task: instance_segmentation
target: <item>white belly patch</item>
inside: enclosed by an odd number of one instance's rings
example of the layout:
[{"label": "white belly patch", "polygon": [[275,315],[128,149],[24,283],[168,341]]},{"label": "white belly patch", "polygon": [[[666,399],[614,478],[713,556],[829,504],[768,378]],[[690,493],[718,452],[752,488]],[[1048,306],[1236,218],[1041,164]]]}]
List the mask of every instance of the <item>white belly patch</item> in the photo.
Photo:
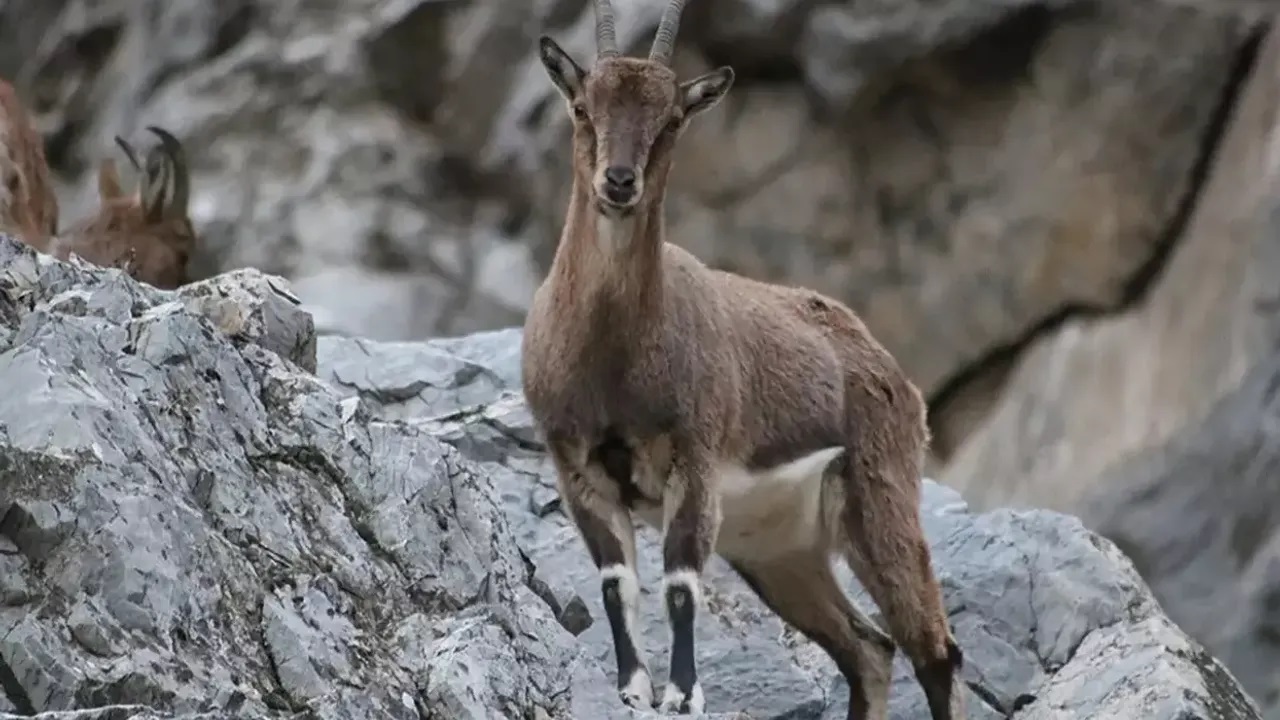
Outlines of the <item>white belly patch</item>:
[{"label": "white belly patch", "polygon": [[[797,549],[815,547],[822,541],[824,512],[821,506],[825,472],[830,463],[843,453],[843,447],[829,447],[776,467],[752,472],[739,465],[727,464],[719,466],[717,483],[721,499],[722,520],[715,551],[729,559],[761,559],[785,554]],[[655,506],[637,510],[643,521],[662,529],[662,508]]]}]

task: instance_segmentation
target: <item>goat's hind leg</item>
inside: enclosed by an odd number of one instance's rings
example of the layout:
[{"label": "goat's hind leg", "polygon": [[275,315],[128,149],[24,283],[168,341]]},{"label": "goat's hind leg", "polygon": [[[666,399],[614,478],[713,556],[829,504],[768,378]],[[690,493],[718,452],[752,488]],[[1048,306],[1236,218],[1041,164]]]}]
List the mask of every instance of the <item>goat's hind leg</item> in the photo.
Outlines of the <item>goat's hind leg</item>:
[{"label": "goat's hind leg", "polygon": [[881,720],[886,717],[893,658],[895,647],[890,638],[853,605],[835,580],[829,559],[821,552],[813,551],[762,561],[734,561],[730,564],[766,605],[782,619],[820,646],[833,660],[849,685],[849,702],[847,718],[851,720]]},{"label": "goat's hind leg", "polygon": [[916,676],[924,692],[933,720],[964,720],[963,685],[958,677],[963,663],[962,652],[952,636],[939,584],[931,566],[931,555],[919,518],[919,479],[907,469],[901,477],[878,476],[852,462],[845,466],[848,501],[844,507],[844,527],[850,544],[845,550],[853,571],[883,613],[891,635],[911,660]]},{"label": "goat's hind leg", "polygon": [[611,487],[601,469],[589,465],[580,472],[573,472],[564,461],[558,460],[558,483],[563,508],[578,530],[601,576],[602,601],[610,628],[616,656],[618,693],[624,704],[639,709],[651,709],[653,702],[653,684],[642,653],[635,639],[639,594],[633,524],[630,514],[617,497],[606,490]]}]

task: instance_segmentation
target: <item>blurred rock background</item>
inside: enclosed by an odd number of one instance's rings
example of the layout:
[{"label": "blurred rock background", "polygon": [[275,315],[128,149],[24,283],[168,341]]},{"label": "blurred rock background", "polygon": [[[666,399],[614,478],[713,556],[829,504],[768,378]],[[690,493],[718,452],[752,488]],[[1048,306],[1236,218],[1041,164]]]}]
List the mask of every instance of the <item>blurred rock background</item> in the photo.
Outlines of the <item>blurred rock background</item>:
[{"label": "blurred rock background", "polygon": [[[930,398],[936,438],[930,473],[976,505],[1048,507],[1078,514],[1129,551],[1173,618],[1227,662],[1272,717],[1280,717],[1280,444],[1280,408],[1280,28],[1273,30],[1271,0],[693,0],[686,11],[676,63],[686,73],[728,62],[739,75],[730,97],[687,134],[668,200],[671,237],[719,267],[818,288],[852,304]],[[0,0],[0,74],[14,82],[36,116],[60,185],[64,228],[94,201],[93,168],[113,151],[112,135],[139,138],[145,124],[163,125],[186,141],[194,173],[193,219],[206,241],[193,265],[198,278],[246,266],[288,277],[324,332],[384,340],[412,340],[517,324],[552,255],[567,191],[567,119],[534,54],[536,36],[548,31],[585,61],[594,53],[591,12],[578,0]],[[618,0],[619,39],[634,51],[646,47],[661,0]]]}]

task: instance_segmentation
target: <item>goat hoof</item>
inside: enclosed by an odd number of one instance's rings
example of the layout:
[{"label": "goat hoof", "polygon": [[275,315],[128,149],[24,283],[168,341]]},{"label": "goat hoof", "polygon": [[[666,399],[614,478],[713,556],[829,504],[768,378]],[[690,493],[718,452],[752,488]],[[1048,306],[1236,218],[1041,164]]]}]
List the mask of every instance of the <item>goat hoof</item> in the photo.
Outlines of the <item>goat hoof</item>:
[{"label": "goat hoof", "polygon": [[673,683],[668,684],[665,689],[663,698],[659,707],[659,713],[669,715],[701,714],[705,712],[705,700],[700,684],[696,681],[688,693],[684,693]]},{"label": "goat hoof", "polygon": [[646,670],[640,669],[631,675],[630,679],[618,689],[620,698],[625,705],[636,709],[651,710],[653,706],[653,689],[651,680]]}]

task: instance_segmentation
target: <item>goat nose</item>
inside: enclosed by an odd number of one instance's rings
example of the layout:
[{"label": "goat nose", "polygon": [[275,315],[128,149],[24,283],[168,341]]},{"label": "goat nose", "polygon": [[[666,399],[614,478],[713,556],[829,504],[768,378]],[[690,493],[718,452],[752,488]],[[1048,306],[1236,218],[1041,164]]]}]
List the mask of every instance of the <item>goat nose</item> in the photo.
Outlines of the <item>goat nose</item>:
[{"label": "goat nose", "polygon": [[619,189],[629,189],[633,187],[635,182],[636,177],[634,172],[631,168],[620,166],[611,166],[605,169],[604,176],[609,185]]},{"label": "goat nose", "polygon": [[621,166],[610,166],[605,169],[604,176],[605,181],[603,190],[606,197],[611,203],[624,204],[628,203],[634,198],[636,191],[636,176],[632,169]]}]

